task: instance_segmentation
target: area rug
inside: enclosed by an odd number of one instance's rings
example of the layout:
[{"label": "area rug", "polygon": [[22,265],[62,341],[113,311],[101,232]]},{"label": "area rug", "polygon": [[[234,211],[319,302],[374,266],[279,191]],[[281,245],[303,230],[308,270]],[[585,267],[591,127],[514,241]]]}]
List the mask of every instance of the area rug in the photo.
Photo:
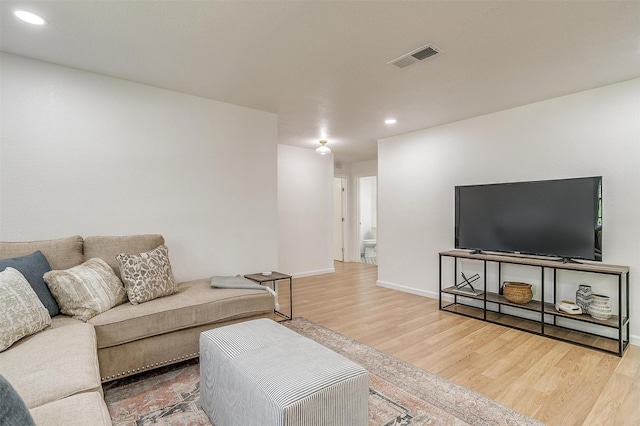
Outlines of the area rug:
[{"label": "area rug", "polygon": [[[364,367],[370,374],[369,411],[369,425],[391,426],[412,425],[502,425],[509,426],[542,424],[473,391],[469,390],[303,318],[297,318],[283,325],[341,354]],[[107,383],[103,387],[106,401],[114,426],[146,425],[189,426],[212,425],[199,404],[199,365],[197,359]]]}]

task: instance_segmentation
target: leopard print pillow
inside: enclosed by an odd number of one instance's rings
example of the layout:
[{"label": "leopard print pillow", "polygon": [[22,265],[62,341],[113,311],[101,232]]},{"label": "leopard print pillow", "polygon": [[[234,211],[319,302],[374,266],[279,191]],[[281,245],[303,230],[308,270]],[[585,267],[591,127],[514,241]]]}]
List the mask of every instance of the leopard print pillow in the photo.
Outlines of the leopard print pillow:
[{"label": "leopard print pillow", "polygon": [[168,248],[164,244],[152,250],[139,254],[130,254],[120,253],[116,257],[120,270],[122,279],[130,302],[134,305],[176,293],[178,289],[177,285],[174,280],[168,255]]}]

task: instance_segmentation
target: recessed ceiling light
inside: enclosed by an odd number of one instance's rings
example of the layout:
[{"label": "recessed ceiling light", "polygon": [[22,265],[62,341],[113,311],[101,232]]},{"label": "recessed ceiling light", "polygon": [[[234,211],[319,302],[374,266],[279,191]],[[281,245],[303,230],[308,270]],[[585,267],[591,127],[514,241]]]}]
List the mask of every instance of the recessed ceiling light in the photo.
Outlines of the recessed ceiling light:
[{"label": "recessed ceiling light", "polygon": [[43,18],[33,13],[25,11],[19,10],[14,12],[14,15],[21,20],[28,23],[36,25],[44,25],[48,22]]},{"label": "recessed ceiling light", "polygon": [[385,120],[385,124],[394,124],[398,121],[394,118],[390,118]]}]

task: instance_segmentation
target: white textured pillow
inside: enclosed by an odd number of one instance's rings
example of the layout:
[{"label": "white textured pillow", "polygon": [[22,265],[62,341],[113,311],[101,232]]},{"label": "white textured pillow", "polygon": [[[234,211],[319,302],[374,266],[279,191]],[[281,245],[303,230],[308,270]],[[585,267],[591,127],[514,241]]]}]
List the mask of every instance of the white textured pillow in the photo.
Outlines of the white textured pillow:
[{"label": "white textured pillow", "polygon": [[22,338],[37,332],[51,325],[51,318],[48,311],[44,306],[24,276],[14,268],[9,267],[0,273],[0,353]]},{"label": "white textured pillow", "polygon": [[168,248],[164,244],[152,250],[139,254],[130,254],[120,253],[115,257],[119,264],[120,271],[130,302],[135,305],[157,298],[173,294],[179,290],[174,280],[168,256]]},{"label": "white textured pillow", "polygon": [[108,264],[99,258],[93,258],[82,264],[66,270],[54,270],[44,274],[44,279],[56,299],[62,313],[86,322],[91,318],[114,307],[126,301],[126,293],[122,283]]}]

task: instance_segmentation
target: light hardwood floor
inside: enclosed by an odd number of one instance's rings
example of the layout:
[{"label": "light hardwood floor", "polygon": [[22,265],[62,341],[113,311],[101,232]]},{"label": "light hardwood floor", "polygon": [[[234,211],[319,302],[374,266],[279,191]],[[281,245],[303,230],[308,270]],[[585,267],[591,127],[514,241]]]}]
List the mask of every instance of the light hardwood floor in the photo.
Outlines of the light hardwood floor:
[{"label": "light hardwood floor", "polygon": [[336,262],[336,273],[293,279],[294,317],[303,317],[487,396],[498,402],[550,425],[640,425],[640,347],[631,346],[622,359],[616,356],[438,310],[437,300],[376,286],[377,266],[364,264]]}]

